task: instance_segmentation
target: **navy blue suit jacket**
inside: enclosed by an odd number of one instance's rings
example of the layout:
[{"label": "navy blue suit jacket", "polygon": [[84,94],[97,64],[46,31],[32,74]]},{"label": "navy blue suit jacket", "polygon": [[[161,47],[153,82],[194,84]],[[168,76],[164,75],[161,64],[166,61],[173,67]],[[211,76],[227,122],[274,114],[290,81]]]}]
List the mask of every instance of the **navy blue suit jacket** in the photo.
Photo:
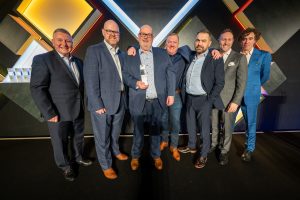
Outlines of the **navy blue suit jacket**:
[{"label": "navy blue suit jacket", "polygon": [[[152,47],[153,54],[154,68],[154,78],[156,90],[159,102],[162,108],[165,109],[166,107],[166,102],[167,96],[174,96],[175,92],[176,78],[175,69],[172,65],[172,63],[166,50],[156,47]],[[142,113],[145,104],[146,98],[146,90],[136,89],[136,82],[141,80],[140,68],[141,62],[139,54],[137,50],[137,54],[134,56],[126,56],[124,60],[124,64],[123,73],[124,83],[129,86],[129,109],[132,114],[138,113],[138,114]]]},{"label": "navy blue suit jacket", "polygon": [[72,58],[76,64],[78,70],[80,75],[80,81],[79,86],[76,80],[71,71],[69,70],[67,65],[56,51],[51,51],[43,54],[37,55],[33,58],[31,79],[30,86],[32,97],[43,116],[47,121],[57,115],[60,121],[72,121],[77,118],[84,107],[84,102],[83,104],[84,97],[83,76],[82,71],[83,66],[82,61],[78,58],[74,57]]},{"label": "navy blue suit jacket", "polygon": [[[225,83],[224,78],[224,65],[223,58],[220,58],[216,60],[214,60],[211,54],[211,51],[209,51],[204,61],[201,73],[201,83],[203,88],[207,94],[208,99],[216,109],[224,109],[224,105],[221,99],[220,94],[223,88]],[[186,73],[188,69],[190,66],[186,69],[183,79],[184,77],[183,85],[182,89],[183,97],[185,96],[186,84]],[[195,58],[196,52],[191,50],[189,54],[189,58],[190,62]],[[187,55],[189,50],[187,49],[182,49]]]},{"label": "navy blue suit jacket", "polygon": [[[107,47],[104,42],[102,42],[95,45],[90,46],[87,50],[84,62],[84,77],[86,81],[85,84],[88,106],[88,110],[92,112],[96,111],[102,108],[105,108],[107,114],[112,115],[116,113],[119,107],[120,103],[120,91],[121,87],[120,86],[122,82],[118,73],[116,65]],[[122,67],[124,54],[122,52],[118,52],[119,59]]]}]

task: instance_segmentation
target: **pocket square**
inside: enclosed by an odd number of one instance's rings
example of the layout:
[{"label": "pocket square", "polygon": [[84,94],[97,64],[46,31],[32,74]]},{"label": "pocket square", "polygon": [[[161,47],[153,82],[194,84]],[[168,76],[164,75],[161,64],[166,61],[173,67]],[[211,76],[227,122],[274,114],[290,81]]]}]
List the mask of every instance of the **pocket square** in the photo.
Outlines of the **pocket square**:
[{"label": "pocket square", "polygon": [[229,61],[228,66],[234,66],[236,64],[234,62],[230,62]]}]

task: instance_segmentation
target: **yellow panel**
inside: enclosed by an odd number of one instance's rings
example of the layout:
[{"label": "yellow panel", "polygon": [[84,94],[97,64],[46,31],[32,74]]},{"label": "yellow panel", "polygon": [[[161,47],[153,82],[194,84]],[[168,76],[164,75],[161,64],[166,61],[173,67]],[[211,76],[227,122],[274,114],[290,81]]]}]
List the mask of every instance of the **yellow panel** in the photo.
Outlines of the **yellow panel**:
[{"label": "yellow panel", "polygon": [[[65,28],[73,35],[83,22],[89,15],[93,9],[86,1],[82,0],[32,0],[27,7],[23,5],[21,9],[22,3],[17,10],[30,22],[39,30],[49,39],[51,39],[53,31],[57,28]],[[27,4],[29,2],[26,0]]]}]

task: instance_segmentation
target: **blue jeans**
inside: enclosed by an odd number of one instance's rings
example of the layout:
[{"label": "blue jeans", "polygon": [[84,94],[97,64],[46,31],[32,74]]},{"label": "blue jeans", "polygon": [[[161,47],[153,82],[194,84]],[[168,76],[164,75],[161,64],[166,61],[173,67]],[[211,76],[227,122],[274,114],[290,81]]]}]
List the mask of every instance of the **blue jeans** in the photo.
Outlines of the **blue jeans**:
[{"label": "blue jeans", "polygon": [[161,140],[167,142],[168,142],[168,139],[169,133],[170,131],[171,142],[170,146],[177,149],[178,143],[180,129],[180,125],[181,123],[180,119],[182,107],[182,103],[180,95],[176,93],[175,96],[175,100],[173,105],[169,107],[168,108],[163,114],[162,119],[162,129]]}]

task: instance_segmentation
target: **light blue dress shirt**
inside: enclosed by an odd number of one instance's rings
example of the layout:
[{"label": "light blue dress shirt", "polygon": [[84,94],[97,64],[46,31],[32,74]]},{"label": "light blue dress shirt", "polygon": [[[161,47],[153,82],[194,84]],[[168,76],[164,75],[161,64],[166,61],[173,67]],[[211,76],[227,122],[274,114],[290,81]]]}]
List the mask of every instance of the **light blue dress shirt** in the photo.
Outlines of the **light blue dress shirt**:
[{"label": "light blue dress shirt", "polygon": [[186,78],[186,92],[193,95],[206,95],[206,93],[203,88],[201,82],[201,73],[204,61],[206,56],[208,52],[208,50],[205,51],[205,52],[199,55],[196,55],[187,71]]},{"label": "light blue dress shirt", "polygon": [[139,53],[141,61],[141,65],[144,65],[145,67],[145,73],[147,76],[147,80],[149,85],[147,89],[146,90],[146,99],[153,99],[157,98],[157,93],[155,85],[154,76],[154,65],[152,49],[146,52],[139,49]]}]

